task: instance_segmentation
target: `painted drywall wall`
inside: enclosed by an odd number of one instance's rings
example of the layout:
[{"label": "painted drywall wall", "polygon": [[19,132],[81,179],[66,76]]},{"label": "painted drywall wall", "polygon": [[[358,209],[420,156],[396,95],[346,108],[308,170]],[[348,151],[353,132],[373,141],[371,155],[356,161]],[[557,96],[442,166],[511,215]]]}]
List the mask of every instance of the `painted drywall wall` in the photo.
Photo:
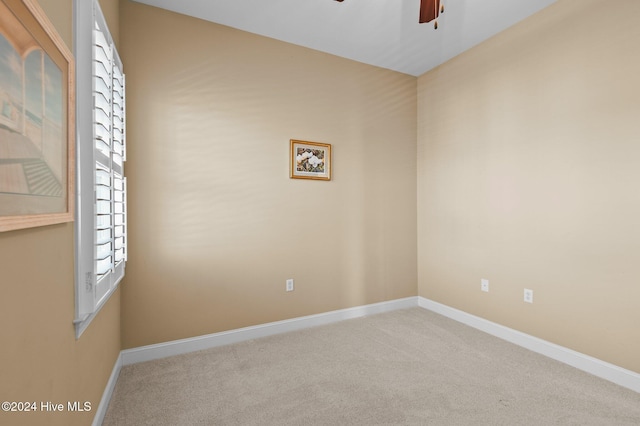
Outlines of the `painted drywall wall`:
[{"label": "painted drywall wall", "polygon": [[[418,87],[418,262],[420,295],[640,373],[640,322],[638,272],[640,261],[640,192],[637,187],[640,180],[640,46],[640,1],[620,0],[603,12],[601,1],[563,0],[419,78]],[[534,304],[523,303],[524,288],[534,290]],[[481,277],[490,281],[490,291],[484,294],[480,289]]]},{"label": "painted drywall wall", "polygon": [[[0,412],[0,425],[86,425],[91,423],[120,350],[120,291],[115,293],[80,339],[76,340],[73,324],[74,314],[74,232],[72,223],[0,233],[0,334],[0,400],[5,401],[37,402],[38,412]],[[72,46],[72,0],[40,0],[40,4],[66,43]],[[67,401],[91,402],[91,411],[71,413],[67,411]],[[64,403],[65,412],[42,412],[40,402]]]},{"label": "painted drywall wall", "polygon": [[[416,240],[416,78],[124,0],[120,3],[122,54],[127,76],[129,228],[129,260],[122,288],[123,349],[409,296],[417,295]],[[289,179],[289,142],[291,138],[333,144],[333,178],[330,182]],[[295,278],[295,291],[285,293],[285,279]]]}]

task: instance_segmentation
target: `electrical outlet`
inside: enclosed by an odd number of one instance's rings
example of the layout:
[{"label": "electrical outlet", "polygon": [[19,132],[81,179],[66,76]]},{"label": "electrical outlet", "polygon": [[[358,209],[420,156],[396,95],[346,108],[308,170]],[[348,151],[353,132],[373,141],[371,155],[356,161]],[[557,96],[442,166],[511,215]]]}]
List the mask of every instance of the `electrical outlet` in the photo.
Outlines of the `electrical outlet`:
[{"label": "electrical outlet", "polygon": [[294,279],[287,279],[286,282],[286,291],[289,292],[294,290]]},{"label": "electrical outlet", "polygon": [[481,279],[481,290],[484,292],[489,292],[489,280],[485,279]]},{"label": "electrical outlet", "polygon": [[533,290],[529,289],[524,289],[524,302],[531,303],[533,303]]}]

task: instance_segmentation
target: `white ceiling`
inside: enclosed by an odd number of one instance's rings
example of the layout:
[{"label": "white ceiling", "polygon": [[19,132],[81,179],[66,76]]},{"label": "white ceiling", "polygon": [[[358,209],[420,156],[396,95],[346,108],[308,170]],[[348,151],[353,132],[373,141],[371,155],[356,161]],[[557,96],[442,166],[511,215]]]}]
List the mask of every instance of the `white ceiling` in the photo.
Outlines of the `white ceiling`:
[{"label": "white ceiling", "polygon": [[438,18],[439,28],[435,31],[432,23],[418,24],[420,0],[346,0],[342,3],[332,0],[134,0],[139,2],[257,34],[408,74],[418,76],[553,3],[558,0],[442,0],[446,12]]}]

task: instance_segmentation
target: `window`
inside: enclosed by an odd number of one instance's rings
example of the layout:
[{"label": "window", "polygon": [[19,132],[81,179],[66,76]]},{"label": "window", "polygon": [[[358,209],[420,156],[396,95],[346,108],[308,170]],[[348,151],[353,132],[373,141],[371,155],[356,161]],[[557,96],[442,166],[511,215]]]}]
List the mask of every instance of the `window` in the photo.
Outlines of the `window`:
[{"label": "window", "polygon": [[127,252],[126,195],[126,179],[124,175],[124,163],[126,159],[125,140],[125,81],[122,64],[97,1],[74,0],[74,26],[76,66],[77,180],[76,221],[76,305],[75,322],[77,339],[81,335],[95,315],[113,292],[124,275]]}]

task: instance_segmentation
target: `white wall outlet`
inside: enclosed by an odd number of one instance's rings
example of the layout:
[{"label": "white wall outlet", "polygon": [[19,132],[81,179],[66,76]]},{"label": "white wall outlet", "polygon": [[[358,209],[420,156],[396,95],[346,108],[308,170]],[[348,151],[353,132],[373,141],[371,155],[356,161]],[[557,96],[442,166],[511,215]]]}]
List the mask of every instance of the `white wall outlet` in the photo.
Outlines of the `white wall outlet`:
[{"label": "white wall outlet", "polygon": [[533,303],[533,290],[529,289],[524,289],[524,302],[531,303]]},{"label": "white wall outlet", "polygon": [[287,279],[286,282],[286,291],[289,292],[294,290],[294,279]]},{"label": "white wall outlet", "polygon": [[481,290],[484,292],[489,292],[489,280],[485,279],[481,279]]}]

